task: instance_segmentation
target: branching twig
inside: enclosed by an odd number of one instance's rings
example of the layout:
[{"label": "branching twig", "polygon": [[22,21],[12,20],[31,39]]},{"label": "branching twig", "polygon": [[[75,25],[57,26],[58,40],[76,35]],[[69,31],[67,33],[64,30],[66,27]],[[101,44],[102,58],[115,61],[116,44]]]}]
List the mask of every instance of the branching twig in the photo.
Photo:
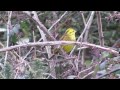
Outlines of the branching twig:
[{"label": "branching twig", "polygon": [[[90,28],[94,15],[95,12],[93,11],[92,10],[91,15],[83,31],[79,37],[77,41],[81,41],[79,40],[82,39],[85,32]],[[76,47],[75,45],[74,47],[70,53],[71,56],[74,51]]]},{"label": "branching twig", "polygon": [[[31,52],[34,48],[35,47],[31,47],[27,54],[25,55],[23,59],[26,59],[27,57]],[[41,38],[37,41],[39,42],[43,39]]]},{"label": "branching twig", "polygon": [[67,11],[66,11],[62,14],[64,15],[60,15],[62,16],[54,23],[53,24],[48,30],[49,31],[62,19],[67,13]]},{"label": "branching twig", "polygon": [[56,79],[56,77],[55,77],[49,73],[43,73],[43,75],[47,75],[49,76],[45,79],[49,79],[50,75],[53,79]]},{"label": "branching twig", "polygon": [[[78,73],[78,77],[80,77],[80,75],[84,72],[86,72],[93,69],[94,68],[95,68],[104,60],[100,60],[99,62],[93,65],[88,68],[83,70]],[[89,73],[80,79],[83,79],[87,77],[92,74],[96,73],[96,71],[93,71]]]},{"label": "branching twig", "polygon": [[[85,48],[82,52],[81,61],[82,66],[84,64],[85,56]],[[88,34],[89,30],[87,30],[84,36],[83,41],[86,42],[87,42]],[[82,17],[84,24],[85,27],[86,25],[86,21],[83,13],[81,12]],[[78,55],[78,61],[80,56],[81,55]],[[79,52],[80,54],[80,51]]]},{"label": "branching twig", "polygon": [[86,78],[95,72],[93,71],[89,72],[88,74],[81,78],[81,79],[85,79]]},{"label": "branching twig", "polygon": [[[37,13],[34,11],[31,13],[27,11],[23,12],[25,13],[29,16],[36,22],[37,26],[38,29],[40,33],[43,40],[43,41],[47,41],[45,34],[47,34],[47,37],[48,35],[51,39],[51,40],[55,41],[56,40],[52,35],[42,23],[39,19]],[[46,46],[46,50],[49,58],[51,57],[51,47],[50,46]],[[53,64],[52,66],[50,62],[50,68],[51,68],[54,69],[54,70],[52,70],[51,74],[55,76],[56,77],[55,71],[54,66],[53,68]],[[32,15],[31,16],[31,14],[32,14]]]},{"label": "branching twig", "polygon": [[109,72],[98,77],[95,79],[99,79],[106,76],[111,74],[112,73],[116,72],[116,71],[120,70],[120,67],[115,69],[111,71],[109,71]]},{"label": "branching twig", "polygon": [[86,72],[94,68],[96,65],[94,65],[90,67],[81,71],[78,73],[78,77],[80,77],[80,75],[84,72]]},{"label": "branching twig", "polygon": [[40,22],[39,18],[34,16],[34,13],[32,13],[28,11],[23,11],[23,13],[27,14],[39,27],[48,37],[50,37],[51,40],[55,41],[56,39],[52,36],[50,32],[48,32],[47,28],[41,23],[43,22]]}]

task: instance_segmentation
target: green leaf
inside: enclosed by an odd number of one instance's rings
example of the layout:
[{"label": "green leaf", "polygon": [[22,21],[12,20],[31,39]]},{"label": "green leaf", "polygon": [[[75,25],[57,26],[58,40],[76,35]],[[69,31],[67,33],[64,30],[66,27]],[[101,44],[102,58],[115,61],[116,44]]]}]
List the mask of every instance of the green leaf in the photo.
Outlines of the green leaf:
[{"label": "green leaf", "polygon": [[102,51],[102,58],[105,58],[109,56],[110,54],[108,52],[104,51],[103,53]]},{"label": "green leaf", "polygon": [[8,63],[7,63],[5,67],[4,73],[6,78],[7,79],[11,79],[12,77],[12,75],[13,71],[11,70],[13,70],[11,65]]},{"label": "green leaf", "polygon": [[90,66],[91,62],[91,60],[85,60],[85,64],[88,68]]},{"label": "green leaf", "polygon": [[15,44],[18,40],[17,35],[15,33],[10,39],[11,42]]},{"label": "green leaf", "polygon": [[26,21],[22,21],[21,20],[20,25],[25,37],[28,37],[30,34],[30,23],[29,25],[28,21],[24,20]]}]

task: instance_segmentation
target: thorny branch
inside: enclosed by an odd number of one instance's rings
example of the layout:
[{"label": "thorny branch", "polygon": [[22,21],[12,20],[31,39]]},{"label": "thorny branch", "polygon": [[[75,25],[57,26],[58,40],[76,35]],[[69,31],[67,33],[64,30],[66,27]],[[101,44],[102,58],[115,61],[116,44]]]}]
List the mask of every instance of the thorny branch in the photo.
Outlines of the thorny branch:
[{"label": "thorny branch", "polygon": [[[39,21],[39,18],[36,18],[32,12],[27,11],[23,11],[23,13],[24,13],[30,17],[39,27],[42,31],[43,30],[44,33],[48,36],[49,36],[51,40],[55,41],[56,39],[52,36],[50,32],[48,32],[47,28],[42,24],[43,23]],[[33,16],[32,17],[32,15],[33,15]]]},{"label": "thorny branch", "polygon": [[[38,18],[37,13],[34,11],[31,13],[27,11],[24,11],[24,13],[26,13],[27,15],[32,18],[36,23],[39,26],[37,27],[41,35],[41,36],[44,36],[42,37],[44,41],[47,41],[46,37],[45,37],[44,33],[51,38],[50,38],[55,41],[56,39],[51,35],[51,33],[49,32],[54,27],[54,25],[56,25],[63,17],[67,13],[67,11],[47,30],[47,28],[42,24],[42,22],[40,22],[39,18]],[[51,53],[51,50],[50,47],[47,46],[46,49],[48,53],[48,57],[51,57],[51,54],[50,53]],[[33,14],[32,16],[31,14]],[[44,31],[42,32],[42,31]],[[43,33],[43,32],[45,32]]]},{"label": "thorny branch", "polygon": [[0,49],[0,52],[7,51],[20,47],[33,46],[43,46],[56,45],[60,45],[73,44],[85,46],[88,46],[90,49],[90,47],[93,48],[97,48],[110,52],[108,53],[112,53],[116,55],[119,55],[119,52],[114,50],[111,48],[102,47],[102,46],[89,43],[85,42],[82,42],[82,45],[81,42],[67,41],[50,41],[48,42],[36,42],[24,44],[12,46]]},{"label": "thorny branch", "polygon": [[[45,31],[52,37],[51,38],[55,40],[56,39],[52,36],[51,35],[51,33],[46,29],[44,25],[42,25],[42,24],[39,19],[37,14],[34,10],[32,13],[33,15],[33,19],[35,19],[38,23],[39,24],[37,27],[39,31],[44,42],[48,41],[47,40],[47,39],[44,32],[43,31],[40,27],[39,25],[40,25],[44,27],[45,28],[44,31]],[[54,67],[54,63],[52,62],[49,63],[51,74],[55,77],[56,77],[55,68]],[[49,46],[45,46],[48,56],[49,59],[51,56],[51,47]]]}]

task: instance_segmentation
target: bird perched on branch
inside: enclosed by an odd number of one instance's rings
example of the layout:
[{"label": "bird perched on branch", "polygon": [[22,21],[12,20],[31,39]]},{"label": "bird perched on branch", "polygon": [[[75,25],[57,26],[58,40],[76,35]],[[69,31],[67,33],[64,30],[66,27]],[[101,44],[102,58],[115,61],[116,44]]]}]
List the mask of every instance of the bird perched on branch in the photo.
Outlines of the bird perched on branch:
[{"label": "bird perched on branch", "polygon": [[[72,28],[68,28],[61,38],[59,39],[62,41],[76,41],[76,35],[75,37],[76,30]],[[68,44],[70,45],[61,45],[61,48],[67,53],[68,53],[73,49],[74,45],[72,44]],[[59,48],[60,49],[55,49],[55,53],[59,51],[61,49]]]}]

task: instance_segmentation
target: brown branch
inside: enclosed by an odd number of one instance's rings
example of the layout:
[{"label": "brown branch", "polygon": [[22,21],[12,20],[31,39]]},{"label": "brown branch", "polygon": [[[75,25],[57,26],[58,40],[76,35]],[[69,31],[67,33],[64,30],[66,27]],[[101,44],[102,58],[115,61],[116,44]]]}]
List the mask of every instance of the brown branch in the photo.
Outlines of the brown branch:
[{"label": "brown branch", "polygon": [[[91,26],[94,15],[95,12],[93,11],[92,10],[91,15],[83,31],[79,37],[78,36],[77,42],[81,40],[83,37],[84,33],[88,30],[89,30],[90,26]],[[75,45],[74,47],[70,53],[71,56],[74,51],[76,47]]]},{"label": "brown branch", "polygon": [[28,16],[39,26],[41,30],[43,30],[44,33],[49,37],[50,37],[51,40],[55,41],[56,39],[52,36],[50,32],[48,32],[48,29],[41,23],[43,22],[40,22],[39,18],[34,17],[34,14],[28,11],[23,11],[23,13],[24,13]]},{"label": "brown branch", "polygon": [[[83,66],[85,58],[85,54],[86,50],[84,49],[81,54],[82,54],[81,59],[81,63]],[[89,28],[85,33],[83,40],[85,42],[87,42],[88,35],[89,31]],[[86,25],[86,20],[83,13],[81,12],[82,17],[84,24],[85,27]],[[78,58],[78,60],[80,56],[79,54]],[[89,18],[89,15],[88,16]],[[80,51],[79,50],[79,52],[80,52]]]},{"label": "brown branch", "polygon": [[88,46],[90,48],[98,48],[109,52],[110,53],[117,55],[119,55],[119,52],[114,50],[111,48],[102,47],[102,46],[89,43],[85,42],[80,43],[82,42],[80,42],[68,41],[51,41],[47,42],[36,42],[24,44],[12,46],[0,49],[0,52],[7,51],[20,47],[33,46],[43,46],[56,45],[61,45],[72,44],[81,45],[82,43],[82,46]]},{"label": "brown branch", "polygon": [[97,19],[98,29],[99,37],[100,45],[103,46],[104,46],[104,38],[102,28],[102,24],[100,11],[96,11]]}]

